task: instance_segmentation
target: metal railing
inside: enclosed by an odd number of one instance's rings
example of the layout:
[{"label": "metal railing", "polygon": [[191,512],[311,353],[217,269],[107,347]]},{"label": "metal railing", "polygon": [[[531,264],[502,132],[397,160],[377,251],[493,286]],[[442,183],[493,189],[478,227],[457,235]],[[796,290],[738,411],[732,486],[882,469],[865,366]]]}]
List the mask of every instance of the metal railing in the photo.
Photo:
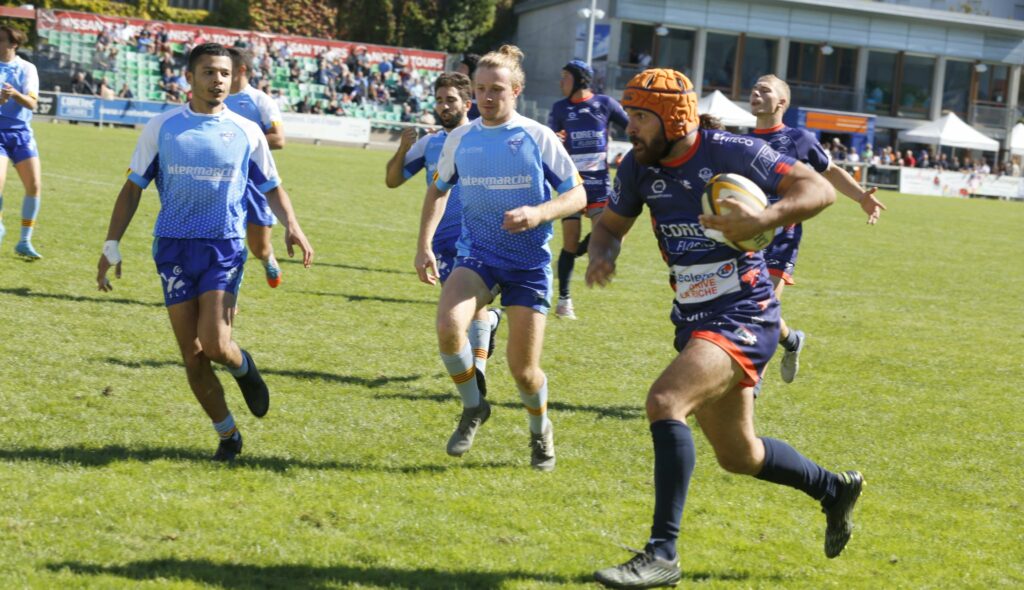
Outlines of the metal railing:
[{"label": "metal railing", "polygon": [[1004,106],[977,104],[972,107],[971,112],[970,122],[975,125],[985,126],[997,129],[1006,129],[1009,125],[1013,111]]},{"label": "metal railing", "polygon": [[857,106],[857,95],[853,88],[841,88],[810,84],[790,83],[791,104],[809,108],[819,108],[844,111],[855,111]]}]

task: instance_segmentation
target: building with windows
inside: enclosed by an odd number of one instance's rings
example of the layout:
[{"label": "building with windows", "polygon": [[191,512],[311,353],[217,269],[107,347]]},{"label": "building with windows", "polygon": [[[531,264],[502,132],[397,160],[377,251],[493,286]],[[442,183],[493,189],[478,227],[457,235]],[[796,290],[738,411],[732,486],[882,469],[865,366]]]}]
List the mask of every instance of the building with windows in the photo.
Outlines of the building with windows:
[{"label": "building with windows", "polygon": [[[596,51],[594,65],[605,93],[618,97],[631,76],[647,67],[670,67],[688,74],[701,96],[715,89],[744,105],[753,82],[762,74],[773,73],[790,82],[793,107],[861,114],[873,124],[876,144],[894,144],[897,132],[939,117],[949,110],[988,135],[1004,142],[1013,123],[1024,116],[1022,68],[1024,61],[1024,19],[1024,13],[1005,1],[892,0],[887,2],[850,0],[840,3],[829,0],[599,0],[607,42],[606,50]],[[526,54],[527,98],[545,106],[557,100],[559,68],[586,46],[577,40],[586,33],[586,21],[576,13],[590,3],[583,0],[528,0],[518,5],[518,42]]]}]

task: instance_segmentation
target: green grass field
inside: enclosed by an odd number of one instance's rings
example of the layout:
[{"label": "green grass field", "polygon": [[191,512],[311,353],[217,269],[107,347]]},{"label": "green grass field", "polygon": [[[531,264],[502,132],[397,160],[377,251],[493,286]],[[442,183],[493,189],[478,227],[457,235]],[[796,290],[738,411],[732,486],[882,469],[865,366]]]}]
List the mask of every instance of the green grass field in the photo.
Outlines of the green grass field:
[{"label": "green grass field", "polygon": [[[259,265],[249,265],[235,337],[253,353],[273,391],[271,412],[263,421],[250,417],[229,375],[220,373],[247,446],[234,469],[210,463],[216,436],[187,388],[149,253],[157,193],[150,189],[122,245],[125,275],[112,294],[95,291],[95,268],[111,208],[137,137],[136,132],[38,123],[36,132],[43,155],[44,197],[35,243],[46,259],[30,264],[14,258],[21,189],[13,170],[8,177],[0,277],[0,588],[565,588],[589,586],[591,571],[629,558],[616,544],[643,546],[652,510],[652,450],[642,405],[648,386],[673,355],[666,272],[645,221],[638,222],[621,258],[618,280],[607,290],[574,289],[579,322],[549,321],[543,364],[550,380],[559,468],[548,475],[530,470],[526,420],[500,348],[487,371],[495,413],[463,460],[449,459],[443,448],[459,413],[458,398],[438,358],[433,323],[437,290],[418,283],[411,266],[423,186],[421,177],[392,192],[383,187],[384,153],[293,144],[277,156],[280,170],[318,255],[312,270],[289,262],[281,289],[266,288]],[[830,469],[860,468],[868,480],[853,539],[841,558],[827,561],[822,552],[824,520],[815,503],[799,492],[722,472],[702,437],[680,543],[685,584],[705,588],[1019,588],[1024,586],[1024,430],[1020,398],[1024,369],[1024,264],[1012,244],[1024,229],[1024,204],[888,195],[881,225],[868,228],[856,206],[845,198],[807,225],[795,287],[785,293],[785,316],[810,336],[796,383],[782,384],[774,361],[757,408],[759,433],[783,438]]]}]

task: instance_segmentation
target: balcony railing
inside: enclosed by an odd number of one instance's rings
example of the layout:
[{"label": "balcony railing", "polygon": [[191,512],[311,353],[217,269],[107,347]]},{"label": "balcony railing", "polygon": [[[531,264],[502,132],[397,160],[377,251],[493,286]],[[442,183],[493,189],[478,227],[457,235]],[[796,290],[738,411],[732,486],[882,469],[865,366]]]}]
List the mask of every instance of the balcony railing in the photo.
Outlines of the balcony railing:
[{"label": "balcony railing", "polygon": [[975,125],[984,126],[996,129],[1004,129],[1008,127],[1011,121],[1012,110],[1004,106],[1000,106],[989,104],[975,104],[972,108],[970,122]]},{"label": "balcony railing", "polygon": [[803,107],[845,111],[851,111],[856,110],[856,94],[852,88],[841,88],[810,84],[791,83],[790,87],[791,95],[791,104]]}]

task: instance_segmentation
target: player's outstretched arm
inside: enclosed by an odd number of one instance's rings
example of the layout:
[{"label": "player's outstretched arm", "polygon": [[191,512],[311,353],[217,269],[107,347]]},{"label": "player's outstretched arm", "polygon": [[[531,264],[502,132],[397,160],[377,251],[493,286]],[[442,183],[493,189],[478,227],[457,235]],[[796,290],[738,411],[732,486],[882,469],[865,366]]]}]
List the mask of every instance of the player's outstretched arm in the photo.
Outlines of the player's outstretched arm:
[{"label": "player's outstretched arm", "polygon": [[842,167],[833,163],[822,173],[835,189],[860,204],[861,208],[868,216],[867,223],[873,225],[878,222],[882,210],[887,208],[875,196],[876,188],[865,189]]},{"label": "player's outstretched arm", "polygon": [[615,272],[617,258],[621,250],[622,241],[632,226],[636,219],[620,215],[607,208],[593,226],[588,251],[589,264],[586,273],[586,282],[588,286],[605,286],[609,284]]},{"label": "player's outstretched arm", "polygon": [[421,220],[414,265],[420,280],[427,284],[433,285],[438,283],[436,259],[432,249],[432,242],[437,227],[444,213],[449,195],[448,191],[442,191],[433,183],[428,185],[421,213]]},{"label": "player's outstretched arm", "polygon": [[405,157],[417,140],[418,132],[417,128],[413,127],[409,127],[404,130],[401,135],[399,145],[395,153],[388,162],[386,168],[386,185],[390,188],[395,188],[403,184],[406,180],[403,169],[405,161]]},{"label": "player's outstretched arm", "polygon": [[311,244],[304,234],[300,226],[293,210],[289,195],[280,185],[266,193],[270,207],[274,213],[283,224],[285,228],[285,244],[289,257],[294,257],[294,246],[298,246],[302,253],[302,260],[304,267],[309,268],[312,264],[314,253]]},{"label": "player's outstretched arm", "polygon": [[136,184],[130,180],[126,180],[118,196],[113,209],[103,250],[97,265],[97,284],[99,291],[112,291],[113,287],[108,278],[107,273],[111,267],[115,266],[115,277],[120,278],[122,274],[121,256],[119,250],[119,243],[134,216],[141,199],[142,189]]},{"label": "player's outstretched arm", "polygon": [[536,206],[524,206],[505,212],[502,227],[511,233],[517,233],[532,229],[544,223],[565,217],[581,210],[586,207],[586,194],[582,183],[555,198]]}]

